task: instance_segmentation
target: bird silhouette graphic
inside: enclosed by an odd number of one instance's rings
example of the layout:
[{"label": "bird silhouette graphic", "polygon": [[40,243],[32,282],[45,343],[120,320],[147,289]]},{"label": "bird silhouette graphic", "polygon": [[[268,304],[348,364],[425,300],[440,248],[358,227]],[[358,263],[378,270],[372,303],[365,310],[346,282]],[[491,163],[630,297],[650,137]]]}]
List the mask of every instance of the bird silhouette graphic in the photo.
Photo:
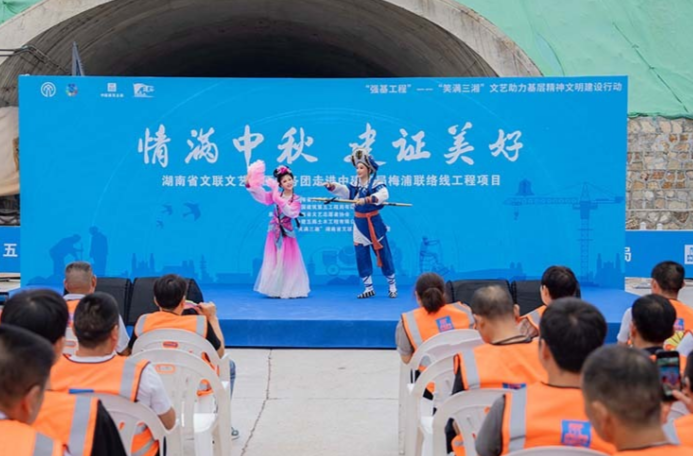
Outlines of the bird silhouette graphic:
[{"label": "bird silhouette graphic", "polygon": [[184,206],[188,207],[188,212],[184,213],[182,217],[192,216],[195,221],[199,219],[201,215],[200,209],[198,204],[190,203],[185,203]]},{"label": "bird silhouette graphic", "polygon": [[157,220],[156,223],[156,227],[159,228],[163,229],[164,228],[164,224],[163,221],[159,220]]},{"label": "bird silhouette graphic", "polygon": [[160,212],[168,215],[172,215],[173,213],[173,209],[172,205],[168,204],[163,204],[162,206],[164,209]]}]

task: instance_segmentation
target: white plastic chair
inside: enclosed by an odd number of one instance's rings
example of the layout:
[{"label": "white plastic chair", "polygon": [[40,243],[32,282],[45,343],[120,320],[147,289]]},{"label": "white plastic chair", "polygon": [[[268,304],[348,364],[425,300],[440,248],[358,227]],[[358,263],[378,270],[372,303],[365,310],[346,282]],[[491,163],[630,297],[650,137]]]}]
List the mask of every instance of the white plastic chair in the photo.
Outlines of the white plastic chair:
[{"label": "white plastic chair", "polygon": [[153,437],[158,441],[160,454],[164,454],[163,449],[166,448],[166,456],[183,456],[181,436],[177,425],[170,430],[166,430],[159,418],[153,411],[144,405],[130,401],[118,395],[104,394],[91,394],[89,395],[98,398],[114,420],[127,454],[131,455],[132,444],[136,434],[143,425],[149,429]]},{"label": "white plastic chair", "polygon": [[63,354],[72,355],[75,353],[78,347],[78,342],[76,337],[72,328],[68,326],[65,333],[65,344],[63,350]]},{"label": "white plastic chair", "polygon": [[[203,354],[205,355],[211,365],[219,372],[219,376],[225,389],[230,391],[230,359],[227,354],[220,358],[217,352],[206,339],[195,333],[188,331],[176,329],[159,329],[148,331],[137,338],[133,347],[133,354],[152,349],[170,349],[181,350],[202,358]],[[210,400],[210,396],[200,396],[198,403],[198,411],[211,412],[215,410],[215,404]]]},{"label": "white plastic chair", "polygon": [[[196,456],[205,456],[213,454],[217,456],[226,456],[231,454],[231,416],[230,397],[214,370],[200,357],[181,350],[155,349],[141,352],[131,357],[135,360],[146,359],[152,363],[161,377],[167,392],[177,413],[183,440],[194,440]],[[209,411],[201,412],[196,410],[198,385],[202,379],[208,381],[212,391],[212,399],[217,405],[216,412]]]},{"label": "white plastic chair", "polygon": [[[459,345],[463,343],[474,343],[479,345],[484,344],[477,331],[468,329],[460,329],[441,333],[427,340],[417,349],[408,364],[402,363],[400,367],[399,410],[398,430],[399,450],[400,455],[405,453],[406,431],[409,417],[408,408],[408,399],[414,384],[416,373],[420,365],[429,365],[441,358],[459,352]],[[416,419],[412,418],[415,424]]]},{"label": "white plastic chair", "polygon": [[605,453],[595,451],[583,448],[579,448],[566,446],[548,446],[546,447],[540,447],[513,452],[508,454],[507,456],[606,456]]},{"label": "white plastic chair", "polygon": [[424,436],[423,440],[434,456],[447,456],[445,428],[449,419],[453,419],[462,435],[466,456],[476,456],[475,443],[475,438],[486,416],[488,408],[501,396],[513,391],[509,389],[492,389],[488,388],[461,392],[450,397],[438,408],[431,422],[430,428],[426,427],[422,429]]},{"label": "white plastic chair", "polygon": [[[399,427],[400,452],[409,456],[413,454],[416,430],[421,416],[414,409],[421,410],[417,404],[421,404],[423,392],[430,380],[415,380],[419,366],[428,366],[424,373],[436,362],[445,359],[449,361],[447,369],[443,372],[435,371],[436,394],[434,403],[441,402],[451,393],[453,377],[453,367],[452,360],[454,355],[465,349],[469,349],[483,344],[476,330],[456,330],[442,333],[435,336],[428,340],[417,349],[409,363],[402,364],[400,372]],[[429,404],[427,415],[431,414],[433,404]],[[417,384],[421,385],[418,393],[413,393]],[[434,374],[429,374],[426,378],[431,379]]]},{"label": "white plastic chair", "polygon": [[217,352],[206,339],[192,332],[178,329],[157,329],[138,336],[133,347],[132,353],[135,354],[145,350],[158,349],[175,349],[182,350],[195,355],[201,358],[203,353],[208,357],[209,361],[219,372],[219,378],[224,382],[230,382],[230,366],[228,354],[220,358]]}]

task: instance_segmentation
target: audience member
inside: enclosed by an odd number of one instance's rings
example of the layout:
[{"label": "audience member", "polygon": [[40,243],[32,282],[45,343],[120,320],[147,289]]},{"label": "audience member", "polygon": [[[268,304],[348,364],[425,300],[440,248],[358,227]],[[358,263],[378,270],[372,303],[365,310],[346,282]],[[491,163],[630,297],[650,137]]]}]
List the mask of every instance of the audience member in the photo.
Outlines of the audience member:
[{"label": "audience member", "polygon": [[675,309],[668,299],[663,296],[655,294],[651,294],[640,297],[636,300],[631,307],[631,315],[630,340],[633,347],[643,350],[650,355],[654,355],[657,351],[661,351],[666,340],[670,338],[674,332],[674,325],[677,317]]},{"label": "audience member", "polygon": [[402,314],[401,319],[396,328],[396,340],[397,350],[404,363],[408,363],[416,349],[423,343],[432,337],[442,332],[459,329],[469,329],[474,327],[474,320],[471,309],[463,303],[445,304],[445,286],[443,278],[437,274],[428,272],[419,276],[415,286],[415,298],[420,307],[414,310]]},{"label": "audience member", "polygon": [[[651,293],[663,296],[668,299],[675,309],[677,317],[674,326],[674,335],[666,341],[664,345],[666,349],[671,350],[675,349],[686,331],[693,331],[693,309],[678,300],[678,296],[680,291],[684,286],[685,269],[682,265],[672,261],[665,261],[656,265],[653,269],[651,275]],[[632,318],[632,309],[627,309],[623,316],[621,326],[617,337],[619,344],[625,345],[629,343],[630,330]]]},{"label": "audience member", "polygon": [[60,442],[40,433],[30,426],[35,420],[41,406],[46,385],[54,359],[53,349],[48,342],[25,330],[2,323],[0,327],[0,440],[3,454],[15,456],[59,456],[64,454],[64,449]]},{"label": "audience member", "polygon": [[[44,400],[37,418],[33,425],[35,429],[61,442],[72,456],[109,456],[126,455],[118,430],[109,414],[98,399],[62,392],[52,391],[50,383],[45,391]],[[61,356],[65,341],[65,329],[69,317],[67,305],[61,296],[50,290],[32,290],[17,293],[7,301],[0,319],[0,323],[23,328],[45,339],[53,345],[56,363]]]},{"label": "audience member", "polygon": [[[154,299],[159,311],[143,315],[136,322],[128,349],[130,353],[138,337],[150,331],[161,329],[179,329],[194,333],[206,339],[221,358],[224,354],[224,341],[214,303],[199,303],[194,309],[186,306],[187,280],[175,274],[168,274],[157,279],[154,284]],[[230,392],[232,396],[236,373],[236,367],[233,360],[229,360],[230,368]],[[208,382],[204,381],[200,385],[199,395],[203,395],[211,393]],[[239,435],[238,430],[232,428],[232,436],[235,440]]]},{"label": "audience member", "polygon": [[580,296],[578,279],[570,268],[563,266],[550,266],[543,274],[541,279],[540,294],[543,305],[523,316],[520,322],[520,330],[523,334],[533,337],[538,337],[541,318],[546,309],[554,300],[566,297]]},{"label": "audience member", "polygon": [[[67,303],[70,316],[69,324],[71,328],[75,310],[79,302],[85,295],[93,293],[96,289],[97,282],[97,278],[93,273],[91,265],[83,261],[76,261],[67,265],[65,270],[64,287],[67,292],[64,298]],[[117,353],[122,353],[128,348],[129,337],[121,315],[119,315],[119,337],[116,349]]]},{"label": "audience member", "polygon": [[671,444],[662,427],[662,388],[657,367],[643,351],[616,346],[606,346],[597,350],[589,356],[583,369],[581,384],[585,403],[585,411],[596,433],[605,441],[614,445],[618,456],[693,456],[693,449]]},{"label": "audience member", "polygon": [[484,421],[475,443],[477,452],[481,456],[495,456],[534,447],[562,445],[584,447],[611,454],[615,449],[594,434],[584,411],[584,403],[580,389],[580,372],[587,356],[604,343],[607,327],[604,317],[595,307],[577,298],[562,298],[553,302],[543,314],[540,327],[539,359],[548,376],[548,383],[536,383],[508,394],[496,401]]},{"label": "audience member", "polygon": [[[51,383],[54,390],[76,393],[87,392],[118,394],[134,402],[139,402],[152,409],[159,417],[166,428],[171,429],[175,424],[175,412],[167,395],[161,379],[153,366],[144,360],[135,362],[130,358],[117,356],[115,352],[119,331],[119,322],[117,305],[114,298],[108,294],[96,292],[81,299],[74,313],[74,329],[79,345],[74,356],[63,356],[55,366],[51,375]],[[133,444],[133,453],[149,455],[156,455],[159,445],[147,429],[137,435]]]},{"label": "audience member", "polygon": [[[466,390],[481,388],[501,388],[518,389],[532,383],[546,380],[546,375],[537,357],[538,345],[536,340],[520,333],[517,323],[518,313],[518,306],[514,305],[508,290],[499,286],[489,286],[478,289],[472,297],[471,306],[477,329],[485,344],[470,350],[465,350],[454,357],[454,373],[453,394]],[[457,433],[449,425],[447,428],[448,442],[457,455],[463,454],[463,443],[459,437],[451,441]]]}]

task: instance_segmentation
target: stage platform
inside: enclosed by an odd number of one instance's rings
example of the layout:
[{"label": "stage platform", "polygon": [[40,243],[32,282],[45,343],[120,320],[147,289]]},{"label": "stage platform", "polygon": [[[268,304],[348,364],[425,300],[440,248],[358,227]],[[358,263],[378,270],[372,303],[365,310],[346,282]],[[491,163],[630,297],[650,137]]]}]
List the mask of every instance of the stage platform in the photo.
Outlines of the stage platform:
[{"label": "stage platform", "polygon": [[[411,288],[401,289],[398,299],[387,298],[386,289],[375,289],[380,294],[365,300],[355,299],[360,289],[349,286],[333,286],[315,287],[309,298],[286,300],[267,298],[252,291],[250,287],[206,286],[202,288],[206,301],[215,301],[227,347],[322,348],[395,348],[394,331],[401,314],[417,306]],[[604,314],[609,325],[608,342],[615,342],[623,313],[638,296],[621,290],[593,288],[582,288],[583,299],[596,305]]]}]

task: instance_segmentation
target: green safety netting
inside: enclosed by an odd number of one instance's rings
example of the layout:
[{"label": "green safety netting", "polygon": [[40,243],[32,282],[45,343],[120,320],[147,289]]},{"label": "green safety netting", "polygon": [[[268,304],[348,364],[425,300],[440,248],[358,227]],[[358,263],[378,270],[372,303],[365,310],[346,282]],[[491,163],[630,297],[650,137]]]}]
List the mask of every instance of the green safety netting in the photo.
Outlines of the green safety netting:
[{"label": "green safety netting", "polygon": [[[518,44],[536,64],[544,75],[627,75],[629,79],[629,111],[631,115],[660,115],[670,117],[693,117],[693,27],[689,24],[693,15],[693,0],[457,0],[485,17]],[[0,0],[0,24],[33,4],[38,0]]]},{"label": "green safety netting", "polygon": [[693,26],[689,23],[693,17],[693,0],[457,0],[491,21],[523,49],[545,75],[557,76],[594,75],[627,75],[629,79],[629,114],[634,115],[660,115],[670,117],[693,117]]},{"label": "green safety netting", "polygon": [[0,24],[15,15],[32,5],[38,2],[37,0],[0,0]]}]

